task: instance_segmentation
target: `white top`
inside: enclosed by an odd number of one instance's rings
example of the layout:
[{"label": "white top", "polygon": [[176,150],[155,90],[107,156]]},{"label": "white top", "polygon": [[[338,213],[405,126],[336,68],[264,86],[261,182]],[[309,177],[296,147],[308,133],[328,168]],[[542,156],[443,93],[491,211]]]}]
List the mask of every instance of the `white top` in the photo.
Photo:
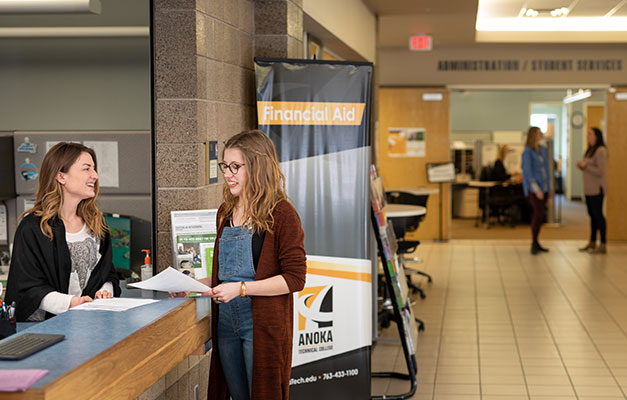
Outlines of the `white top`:
[{"label": "white top", "polygon": [[[82,228],[79,232],[73,233],[66,232],[66,240],[70,254],[71,260],[71,270],[68,290],[68,294],[62,293],[56,291],[48,293],[41,301],[39,309],[32,314],[28,319],[30,321],[43,321],[45,317],[45,312],[49,312],[53,314],[59,314],[68,310],[73,296],[80,297],[88,281],[92,271],[98,263],[101,257],[99,250],[100,246],[100,239],[84,224]],[[99,290],[106,290],[110,293],[113,293],[113,287],[110,282],[106,282]]]},{"label": "white top", "polygon": [[426,208],[422,206],[401,204],[387,204],[384,208],[384,210],[386,217],[391,218],[412,217],[426,215]]},{"label": "white top", "polygon": [[435,194],[439,193],[439,188],[434,188],[422,186],[417,186],[415,187],[409,187],[395,188],[387,189],[386,192],[401,192],[411,194],[417,196]]}]

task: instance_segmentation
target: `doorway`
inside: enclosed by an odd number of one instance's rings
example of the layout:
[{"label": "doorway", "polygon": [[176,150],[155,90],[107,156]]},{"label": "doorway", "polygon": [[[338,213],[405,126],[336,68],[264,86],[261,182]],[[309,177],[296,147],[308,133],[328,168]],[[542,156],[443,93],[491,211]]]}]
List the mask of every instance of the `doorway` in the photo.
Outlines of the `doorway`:
[{"label": "doorway", "polygon": [[[475,159],[479,157],[477,172],[483,167],[492,165],[495,160],[485,157],[486,152],[477,147],[478,142],[482,147],[509,144],[512,155],[518,161],[524,148],[525,132],[530,125],[537,125],[548,134],[556,163],[554,167],[561,179],[561,191],[569,193],[562,200],[561,224],[554,229],[547,229],[542,233],[549,239],[580,239],[585,237],[588,227],[585,205],[580,201],[583,197],[582,177],[575,165],[585,150],[583,142],[588,123],[604,127],[605,90],[592,90],[592,96],[588,99],[565,105],[563,101],[567,89],[496,89],[492,88],[480,89],[451,88],[451,144],[459,146],[463,143],[466,149],[473,149]],[[473,196],[460,196],[455,194],[464,183],[460,182],[453,192],[453,217],[451,237],[455,239],[468,239],[529,238],[529,226],[523,223],[517,224],[514,228],[493,224],[490,229],[485,229],[485,224],[475,228],[475,219],[479,211],[477,207],[479,202],[475,199],[474,214],[455,215],[455,210],[467,210],[469,207],[460,207],[455,200],[472,201]],[[581,127],[573,123],[573,115],[576,111],[583,115]],[[480,179],[478,173],[470,179]],[[512,162],[505,165],[521,165]]]}]

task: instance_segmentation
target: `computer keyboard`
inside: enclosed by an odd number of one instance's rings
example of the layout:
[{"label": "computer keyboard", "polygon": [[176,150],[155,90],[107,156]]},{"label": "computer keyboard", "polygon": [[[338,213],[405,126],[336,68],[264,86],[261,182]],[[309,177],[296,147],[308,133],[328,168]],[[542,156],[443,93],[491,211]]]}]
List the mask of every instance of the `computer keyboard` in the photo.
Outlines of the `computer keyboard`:
[{"label": "computer keyboard", "polygon": [[17,360],[21,359],[60,341],[64,339],[65,335],[54,334],[24,333],[24,334],[0,343],[0,359]]}]

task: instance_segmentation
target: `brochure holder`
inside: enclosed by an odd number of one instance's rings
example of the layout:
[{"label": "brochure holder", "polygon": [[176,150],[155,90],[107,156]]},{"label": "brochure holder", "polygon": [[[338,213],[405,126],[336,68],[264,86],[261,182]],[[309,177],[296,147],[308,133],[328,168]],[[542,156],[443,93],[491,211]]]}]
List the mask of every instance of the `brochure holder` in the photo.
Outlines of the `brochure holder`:
[{"label": "brochure holder", "polygon": [[404,394],[396,395],[374,396],[370,399],[408,399],[415,394],[417,387],[417,363],[415,353],[415,346],[417,334],[417,329],[412,311],[403,269],[396,253],[396,240],[391,223],[387,221],[384,210],[385,202],[385,194],[382,183],[381,178],[377,177],[375,168],[371,165],[371,217],[377,243],[378,251],[383,267],[387,291],[391,299],[394,317],[402,346],[408,372],[407,374],[395,372],[374,372],[370,375],[374,378],[383,377],[410,380],[410,391]]}]

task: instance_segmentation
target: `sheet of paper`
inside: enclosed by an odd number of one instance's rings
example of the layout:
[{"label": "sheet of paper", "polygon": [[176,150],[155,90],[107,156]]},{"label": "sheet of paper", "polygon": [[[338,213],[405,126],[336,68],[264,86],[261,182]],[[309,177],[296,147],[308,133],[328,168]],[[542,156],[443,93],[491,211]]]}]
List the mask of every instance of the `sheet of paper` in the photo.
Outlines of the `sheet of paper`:
[{"label": "sheet of paper", "polygon": [[126,298],[110,298],[108,299],[95,299],[91,302],[82,304],[71,309],[72,310],[82,310],[119,311],[123,311],[148,304],[150,304],[158,301],[159,300],[148,299]]},{"label": "sheet of paper", "polygon": [[119,178],[118,141],[84,141],[83,144],[88,147],[92,148],[96,154],[98,165],[99,182],[101,187],[119,187]]},{"label": "sheet of paper", "polygon": [[38,380],[48,374],[49,370],[33,369],[17,369],[13,370],[0,370],[0,392],[9,392],[24,391],[34,384]]},{"label": "sheet of paper", "polygon": [[193,292],[205,292],[211,289],[209,287],[179,271],[178,271],[171,267],[168,267],[167,269],[145,281],[129,284],[127,285],[129,286],[141,289],[171,292],[182,292],[186,291]]}]

